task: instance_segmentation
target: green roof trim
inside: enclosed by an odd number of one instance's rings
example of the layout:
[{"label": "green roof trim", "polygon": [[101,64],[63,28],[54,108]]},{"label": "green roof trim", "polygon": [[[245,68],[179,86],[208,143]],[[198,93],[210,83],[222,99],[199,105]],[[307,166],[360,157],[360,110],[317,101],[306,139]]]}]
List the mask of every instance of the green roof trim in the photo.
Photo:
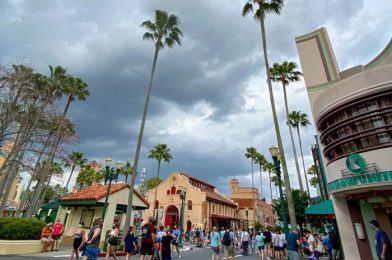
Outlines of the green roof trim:
[{"label": "green roof trim", "polygon": [[70,200],[68,201],[60,201],[60,205],[63,206],[76,206],[80,207],[85,205],[89,206],[98,204],[96,200]]},{"label": "green roof trim", "polygon": [[362,185],[379,183],[388,182],[392,182],[392,171],[383,171],[385,172],[380,172],[368,173],[359,175],[336,180],[329,183],[328,184],[328,191],[333,191],[342,189],[346,189],[355,186]]},{"label": "green roof trim", "polygon": [[54,199],[56,200],[53,200],[45,204],[41,207],[42,210],[57,209],[58,209],[58,208],[60,204],[58,200],[59,199]]},{"label": "green roof trim", "polygon": [[326,201],[310,206],[305,209],[305,214],[308,215],[326,215],[335,214],[333,206],[332,200],[326,200]]}]

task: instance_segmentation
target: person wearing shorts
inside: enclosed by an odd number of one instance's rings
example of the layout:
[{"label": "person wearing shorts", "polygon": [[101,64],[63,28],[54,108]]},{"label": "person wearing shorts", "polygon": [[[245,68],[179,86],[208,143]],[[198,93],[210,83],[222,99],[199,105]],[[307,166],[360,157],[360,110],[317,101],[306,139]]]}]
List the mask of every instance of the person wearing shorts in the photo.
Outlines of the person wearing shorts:
[{"label": "person wearing shorts", "polygon": [[258,249],[260,258],[262,260],[264,260],[264,241],[265,237],[264,236],[261,232],[262,231],[258,231],[256,237],[255,237],[257,249]]},{"label": "person wearing shorts", "polygon": [[224,251],[225,259],[227,259],[227,260],[231,258],[233,260],[235,259],[235,234],[233,230],[234,229],[230,229],[229,234],[230,241],[230,245],[224,245]]},{"label": "person wearing shorts", "polygon": [[155,228],[153,224],[154,220],[154,218],[149,216],[148,223],[143,226],[142,229],[142,236],[140,254],[140,260],[144,260],[144,256],[148,254],[148,259],[151,260],[153,259],[154,252],[155,232]]},{"label": "person wearing shorts", "polygon": [[213,251],[212,255],[212,259],[214,260],[218,260],[219,258],[220,248],[220,235],[217,231],[216,225],[215,227],[214,225],[213,230],[210,234],[211,247]]},{"label": "person wearing shorts", "polygon": [[267,256],[270,257],[272,256],[272,247],[271,249],[272,236],[271,232],[267,229],[266,228],[264,234],[263,232],[264,240],[264,244],[267,252]]}]

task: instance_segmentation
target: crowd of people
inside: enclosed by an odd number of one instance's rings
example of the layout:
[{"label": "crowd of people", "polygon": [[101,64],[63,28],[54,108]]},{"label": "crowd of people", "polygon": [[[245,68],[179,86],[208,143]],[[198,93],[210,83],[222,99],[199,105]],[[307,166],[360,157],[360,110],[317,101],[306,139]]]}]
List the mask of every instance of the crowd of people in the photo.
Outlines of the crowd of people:
[{"label": "crowd of people", "polygon": [[[227,260],[234,260],[239,253],[245,256],[257,254],[260,260],[269,259],[281,260],[286,259],[294,260],[305,259],[317,259],[321,256],[327,256],[329,260],[340,260],[340,244],[338,236],[332,231],[322,235],[317,235],[305,229],[301,235],[296,231],[290,232],[286,235],[278,229],[274,230],[265,229],[261,230],[229,228],[221,227],[220,231],[215,225],[207,235],[204,229],[194,227],[187,233],[193,247],[211,247],[212,260],[218,260],[221,255]],[[181,232],[174,224],[170,227],[157,226],[154,218],[150,217],[147,222],[141,223],[138,236],[134,233],[135,228],[131,226],[121,242],[119,238],[119,228],[117,223],[113,224],[112,230],[108,234],[106,260],[111,256],[116,260],[116,251],[119,244],[123,244],[123,249],[126,253],[126,260],[130,260],[134,254],[141,260],[147,259],[171,260],[174,256],[181,258],[179,247]],[[73,260],[74,255],[79,260],[79,251],[82,252],[83,260],[97,260],[101,238],[102,219],[95,219],[89,232],[85,232],[81,222],[73,234],[73,248],[69,260]],[[43,244],[42,252],[47,252],[51,247],[51,251],[58,250],[59,240],[64,228],[59,218],[55,224],[49,223],[42,229],[41,240]],[[387,234],[381,229],[379,223],[373,219],[370,223],[376,232],[375,242],[378,259],[392,259],[391,244]]]}]

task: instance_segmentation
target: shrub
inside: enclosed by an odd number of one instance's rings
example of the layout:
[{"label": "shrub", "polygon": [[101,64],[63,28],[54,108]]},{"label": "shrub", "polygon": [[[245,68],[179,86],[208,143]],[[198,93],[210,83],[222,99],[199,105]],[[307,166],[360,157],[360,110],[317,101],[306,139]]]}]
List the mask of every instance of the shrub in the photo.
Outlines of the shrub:
[{"label": "shrub", "polygon": [[13,218],[7,217],[9,218],[0,218],[0,239],[7,240],[33,240],[40,239],[41,233],[42,228],[47,224],[41,220],[26,218]]}]

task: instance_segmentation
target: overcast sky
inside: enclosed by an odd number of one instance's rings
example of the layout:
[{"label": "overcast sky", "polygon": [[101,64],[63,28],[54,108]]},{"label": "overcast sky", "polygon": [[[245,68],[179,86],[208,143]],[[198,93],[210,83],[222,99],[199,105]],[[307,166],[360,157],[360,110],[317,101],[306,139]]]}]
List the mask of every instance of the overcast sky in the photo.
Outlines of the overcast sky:
[{"label": "overcast sky", "polygon": [[[241,185],[250,186],[251,164],[244,156],[247,147],[254,146],[269,159],[268,147],[276,143],[261,50],[261,39],[259,25],[250,17],[242,17],[240,13],[245,0],[164,0],[105,1],[85,0],[34,0],[6,0],[0,2],[0,64],[13,64],[20,58],[33,65],[38,72],[48,74],[48,65],[60,65],[66,67],[69,73],[80,77],[88,83],[91,95],[86,101],[72,104],[69,115],[76,124],[80,139],[80,143],[68,149],[83,152],[88,159],[103,163],[104,157],[133,162],[136,143],[154,48],[153,43],[141,40],[145,29],[139,28],[142,21],[154,18],[154,10],[160,9],[179,16],[184,35],[182,47],[160,50],[145,130],[139,167],[147,167],[148,178],[156,174],[157,162],[147,159],[149,150],[159,143],[166,143],[171,150],[173,159],[169,164],[163,163],[161,169],[162,176],[166,178],[171,171],[186,172],[205,180],[216,186],[222,193],[229,194],[229,179],[238,176]],[[386,45],[392,36],[391,16],[392,4],[391,0],[327,0],[323,1],[291,0],[286,2],[281,15],[268,15],[266,20],[267,42],[270,63],[286,61],[294,61],[300,66],[294,38],[310,32],[323,26],[327,28],[335,54],[341,70],[371,61]],[[282,136],[286,152],[292,186],[298,187],[288,129],[285,124],[285,117],[281,85],[273,84]],[[303,82],[288,86],[289,110],[300,110],[311,115],[306,91]],[[302,131],[306,167],[312,164],[310,147],[314,140],[315,129],[312,119],[312,126]],[[269,198],[269,185],[267,177],[263,175],[263,196]],[[258,171],[255,167],[255,186],[260,187]]]}]

